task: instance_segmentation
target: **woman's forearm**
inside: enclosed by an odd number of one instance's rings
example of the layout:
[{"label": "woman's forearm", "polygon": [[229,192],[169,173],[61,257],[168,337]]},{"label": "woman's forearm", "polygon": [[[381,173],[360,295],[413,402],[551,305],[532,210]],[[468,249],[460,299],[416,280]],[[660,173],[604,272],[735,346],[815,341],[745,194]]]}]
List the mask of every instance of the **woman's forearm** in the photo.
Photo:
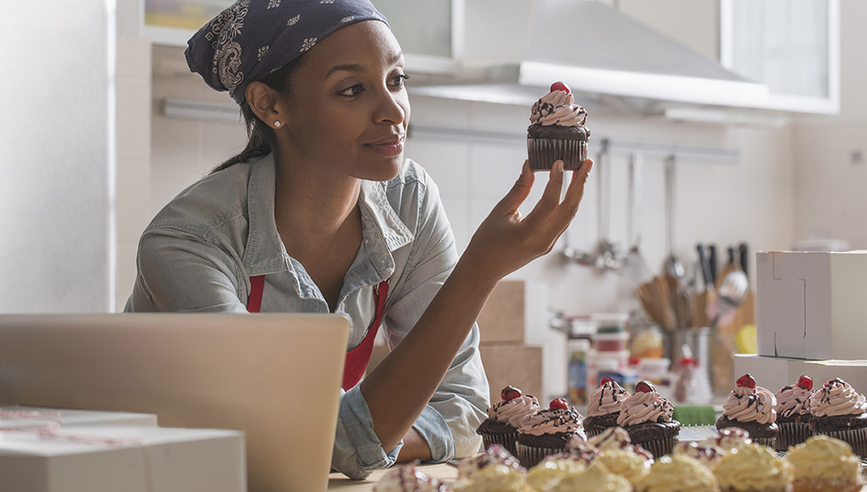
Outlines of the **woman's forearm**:
[{"label": "woman's forearm", "polygon": [[375,431],[385,450],[392,449],[406,434],[436,390],[470,331],[487,299],[500,278],[487,274],[474,266],[471,257],[464,255],[414,327],[403,340],[362,382],[361,390],[373,418]]}]

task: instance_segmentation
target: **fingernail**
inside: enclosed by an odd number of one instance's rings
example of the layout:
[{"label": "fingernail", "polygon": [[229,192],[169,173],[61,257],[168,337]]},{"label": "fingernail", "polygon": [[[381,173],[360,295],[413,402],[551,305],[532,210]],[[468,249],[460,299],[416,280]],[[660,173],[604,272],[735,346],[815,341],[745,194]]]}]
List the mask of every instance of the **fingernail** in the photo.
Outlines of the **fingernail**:
[{"label": "fingernail", "polygon": [[556,170],[561,173],[564,171],[564,162],[561,160],[559,160],[555,162],[555,164]]}]

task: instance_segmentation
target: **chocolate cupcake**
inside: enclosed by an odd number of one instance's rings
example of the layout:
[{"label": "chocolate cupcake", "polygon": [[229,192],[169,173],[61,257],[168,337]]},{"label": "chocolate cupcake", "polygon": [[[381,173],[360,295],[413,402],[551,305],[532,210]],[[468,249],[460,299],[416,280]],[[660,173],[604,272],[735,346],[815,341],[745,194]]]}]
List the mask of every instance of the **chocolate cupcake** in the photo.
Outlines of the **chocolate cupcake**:
[{"label": "chocolate cupcake", "polygon": [[854,452],[863,458],[867,458],[867,402],[864,395],[856,391],[846,382],[838,378],[825,382],[822,389],[815,392],[810,401],[810,410],[812,415],[811,428],[814,434],[822,434],[842,440],[849,444]]},{"label": "chocolate cupcake", "polygon": [[518,435],[518,427],[523,419],[528,416],[536,413],[540,410],[540,406],[535,396],[522,394],[521,390],[512,386],[508,386],[501,391],[501,401],[491,406],[488,410],[488,418],[482,422],[475,432],[482,436],[485,449],[494,444],[500,444],[512,455],[517,455],[516,442]]},{"label": "chocolate cupcake", "polygon": [[584,428],[588,438],[598,435],[607,429],[616,426],[623,401],[631,395],[626,390],[610,377],[603,377],[600,381],[600,386],[591,392],[588,399],[587,415],[584,421]]},{"label": "chocolate cupcake", "polygon": [[528,148],[529,166],[532,171],[550,170],[556,160],[563,160],[565,170],[578,170],[587,156],[587,143],[591,131],[584,126],[587,114],[583,107],[576,105],[569,88],[563,82],[556,82],[551,86],[550,93],[541,98],[533,104],[530,118],[531,124],[528,128]]},{"label": "chocolate cupcake", "polygon": [[779,432],[775,442],[775,450],[780,451],[785,451],[790,447],[804,442],[808,437],[812,436],[812,431],[810,425],[812,418],[809,405],[810,399],[814,392],[812,378],[808,375],[801,375],[796,385],[786,385],[775,394],[777,402],[775,409],[777,414],[776,421],[779,428]]},{"label": "chocolate cupcake", "polygon": [[754,443],[773,447],[779,429],[776,423],[776,399],[773,393],[765,388],[756,385],[755,379],[748,373],[737,379],[737,387],[730,393],[727,401],[723,406],[723,413],[716,422],[717,429],[721,430],[730,427],[737,427],[747,431]]},{"label": "chocolate cupcake", "polygon": [[660,396],[649,381],[643,380],[636,385],[635,393],[624,401],[617,424],[624,428],[628,433],[632,442],[647,450],[657,459],[671,452],[678,441],[677,436],[681,427],[680,423],[672,418],[674,407],[668,400]]},{"label": "chocolate cupcake", "polygon": [[558,453],[564,450],[567,443],[571,441],[574,436],[582,434],[580,427],[583,417],[562,398],[557,398],[550,403],[550,408],[544,409],[533,415],[528,416],[523,419],[518,429],[517,450],[517,456],[523,466],[530,468],[540,462],[545,456]]}]

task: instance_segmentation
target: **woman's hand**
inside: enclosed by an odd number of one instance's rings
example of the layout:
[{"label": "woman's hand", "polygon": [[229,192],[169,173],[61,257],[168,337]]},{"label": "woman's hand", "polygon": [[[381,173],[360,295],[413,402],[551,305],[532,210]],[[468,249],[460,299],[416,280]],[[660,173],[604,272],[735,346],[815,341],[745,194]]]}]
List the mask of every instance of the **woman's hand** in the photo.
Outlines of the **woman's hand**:
[{"label": "woman's hand", "polygon": [[480,274],[497,281],[538,257],[550,252],[559,237],[566,229],[575,215],[582,199],[587,178],[593,165],[593,160],[585,160],[579,170],[573,173],[572,180],[561,203],[560,198],[564,174],[562,161],[557,160],[551,170],[548,183],[538,203],[526,217],[522,217],[518,209],[530,193],[535,178],[526,160],[519,179],[505,197],[498,203],[476,231],[462,258]]}]

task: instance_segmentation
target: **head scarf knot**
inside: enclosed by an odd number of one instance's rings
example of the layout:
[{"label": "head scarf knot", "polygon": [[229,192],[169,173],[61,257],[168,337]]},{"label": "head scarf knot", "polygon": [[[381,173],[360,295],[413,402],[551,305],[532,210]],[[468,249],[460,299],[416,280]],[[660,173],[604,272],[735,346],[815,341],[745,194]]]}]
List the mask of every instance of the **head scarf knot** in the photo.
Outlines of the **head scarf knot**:
[{"label": "head scarf knot", "polygon": [[369,0],[238,0],[201,28],[188,42],[185,56],[191,71],[199,73],[207,84],[217,91],[227,91],[239,105],[245,98],[246,87],[250,82],[260,80],[301,56],[319,41],[340,28],[359,21],[376,20],[387,23],[386,18],[378,12]]}]

